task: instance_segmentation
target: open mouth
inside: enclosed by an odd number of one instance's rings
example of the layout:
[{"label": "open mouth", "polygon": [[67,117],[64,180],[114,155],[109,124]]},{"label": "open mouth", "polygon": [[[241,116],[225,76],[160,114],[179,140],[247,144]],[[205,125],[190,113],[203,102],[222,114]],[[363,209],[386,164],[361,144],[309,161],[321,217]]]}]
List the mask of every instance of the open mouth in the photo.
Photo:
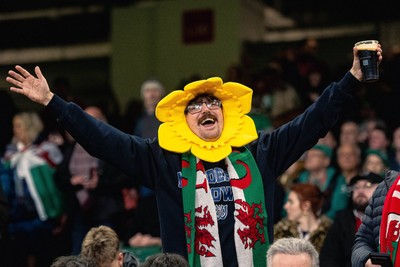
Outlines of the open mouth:
[{"label": "open mouth", "polygon": [[210,114],[205,114],[205,115],[201,117],[198,121],[199,124],[203,126],[207,126],[212,125],[217,121],[217,119],[214,115]]}]

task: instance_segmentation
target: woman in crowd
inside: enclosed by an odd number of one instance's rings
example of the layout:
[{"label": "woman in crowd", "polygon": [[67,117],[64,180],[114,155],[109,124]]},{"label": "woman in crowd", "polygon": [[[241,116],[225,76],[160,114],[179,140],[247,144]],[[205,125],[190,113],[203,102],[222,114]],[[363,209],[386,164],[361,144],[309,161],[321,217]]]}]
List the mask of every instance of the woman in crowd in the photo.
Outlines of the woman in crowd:
[{"label": "woman in crowd", "polygon": [[43,128],[43,124],[38,114],[31,112],[17,113],[13,118],[13,141],[8,145],[3,159],[4,163],[9,169],[9,176],[2,176],[1,183],[6,195],[10,208],[8,231],[12,241],[8,247],[9,251],[5,252],[13,259],[11,266],[50,266],[52,259],[52,253],[54,246],[53,232],[56,228],[57,219],[63,211],[63,200],[53,180],[53,175],[56,165],[61,162],[63,155],[56,145],[45,140],[41,135]]},{"label": "woman in crowd", "polygon": [[387,155],[383,152],[378,150],[370,149],[366,150],[366,155],[364,160],[363,165],[362,171],[366,173],[371,172],[381,175],[383,175],[386,170],[388,170],[389,166],[388,159]]},{"label": "woman in crowd", "polygon": [[276,224],[274,228],[274,235],[275,239],[278,239],[286,237],[294,237],[309,240],[315,247],[318,252],[322,246],[328,230],[332,223],[330,219],[324,215],[320,215],[322,205],[324,198],[318,186],[311,184],[299,183],[291,186],[287,201],[284,206],[287,216]]}]

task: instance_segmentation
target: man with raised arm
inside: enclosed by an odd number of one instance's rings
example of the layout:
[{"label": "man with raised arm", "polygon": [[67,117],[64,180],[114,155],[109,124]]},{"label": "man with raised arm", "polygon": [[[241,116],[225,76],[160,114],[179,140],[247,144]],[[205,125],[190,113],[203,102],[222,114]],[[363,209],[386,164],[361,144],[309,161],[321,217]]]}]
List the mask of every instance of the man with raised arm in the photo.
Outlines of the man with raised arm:
[{"label": "man with raised arm", "polygon": [[[253,121],[246,115],[251,109],[252,90],[242,84],[231,82],[224,83],[220,78],[215,77],[190,83],[182,90],[173,91],[160,101],[156,109],[156,116],[162,122],[158,132],[158,139],[150,140],[127,134],[89,116],[79,107],[73,103],[64,101],[52,93],[39,67],[35,67],[35,76],[20,66],[16,66],[16,71],[10,70],[6,80],[13,85],[10,90],[24,95],[49,109],[56,116],[57,120],[89,153],[114,165],[129,175],[141,178],[141,184],[154,190],[157,197],[163,252],[178,253],[187,258],[190,266],[266,266],[265,255],[273,236],[274,191],[276,178],[280,175],[306,151],[315,145],[320,137],[324,137],[336,121],[343,105],[351,99],[353,91],[359,86],[362,76],[356,48],[353,48],[353,65],[340,81],[331,83],[320,97],[303,114],[272,132],[257,132]],[[376,52],[382,61],[382,50],[379,44]]]}]

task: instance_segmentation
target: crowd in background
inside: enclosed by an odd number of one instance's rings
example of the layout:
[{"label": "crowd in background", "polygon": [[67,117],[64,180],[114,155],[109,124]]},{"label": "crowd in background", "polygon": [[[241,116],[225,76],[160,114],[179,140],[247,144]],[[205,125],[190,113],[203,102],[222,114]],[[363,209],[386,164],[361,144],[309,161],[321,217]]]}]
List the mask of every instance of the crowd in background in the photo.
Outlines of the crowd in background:
[{"label": "crowd in background", "polygon": [[[45,109],[41,112],[19,110],[7,93],[1,91],[2,114],[0,183],[1,187],[0,210],[1,251],[0,262],[8,266],[49,266],[56,257],[80,253],[82,241],[89,230],[99,225],[109,226],[116,231],[123,247],[137,253],[143,253],[142,247],[154,249],[147,253],[159,253],[162,247],[156,210],[157,206],[152,190],[139,186],[141,177],[129,177],[89,154],[64,131],[60,129]],[[396,119],[396,114],[400,114],[400,85],[396,76],[400,67],[399,56],[392,50],[380,67],[381,77],[379,82],[360,86],[352,102],[347,105],[336,125],[329,134],[308,151],[280,177],[276,184],[277,192],[274,218],[276,239],[292,235],[313,241],[317,251],[321,250],[326,235],[338,212],[351,206],[351,179],[361,173],[374,173],[381,176],[386,169],[400,170],[400,120]],[[318,56],[318,42],[314,39],[308,39],[301,48],[290,48],[280,52],[261,69],[255,72],[245,62],[229,67],[223,80],[242,83],[253,89],[253,105],[250,114],[259,130],[273,130],[301,113],[317,99],[329,82],[345,72],[332,67]],[[143,83],[140,101],[134,100],[127,108],[124,114],[115,114],[114,105],[106,105],[77,98],[70,94],[68,81],[56,83],[55,92],[67,100],[73,100],[93,116],[127,132],[146,138],[156,138],[159,123],[154,116],[155,106],[165,93],[162,82],[152,79]],[[297,199],[309,199],[310,207],[295,206]],[[292,230],[293,222],[306,226],[300,231],[296,227]],[[196,79],[208,78],[195,75]]]}]

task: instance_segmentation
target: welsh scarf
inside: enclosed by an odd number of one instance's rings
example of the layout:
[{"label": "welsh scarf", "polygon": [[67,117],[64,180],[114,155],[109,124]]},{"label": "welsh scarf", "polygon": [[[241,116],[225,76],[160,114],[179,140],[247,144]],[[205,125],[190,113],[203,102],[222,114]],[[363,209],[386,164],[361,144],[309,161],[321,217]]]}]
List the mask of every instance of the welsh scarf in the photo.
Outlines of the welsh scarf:
[{"label": "welsh scarf", "polygon": [[[267,216],[264,198],[264,191],[261,176],[252,154],[246,149],[235,149],[225,160],[233,194],[235,207],[234,216],[234,236],[238,265],[239,267],[248,266],[265,266],[266,262],[265,257],[269,244],[267,225]],[[202,161],[188,152],[182,155],[182,189],[184,208],[185,231],[186,235],[189,264],[193,267],[204,266],[223,266],[216,213],[216,208],[212,197]]]},{"label": "welsh scarf", "polygon": [[380,229],[380,252],[387,253],[390,255],[394,267],[395,266],[399,266],[400,262],[399,238],[400,222],[400,174],[394,182],[390,188],[386,196],[382,213],[382,217]]}]

